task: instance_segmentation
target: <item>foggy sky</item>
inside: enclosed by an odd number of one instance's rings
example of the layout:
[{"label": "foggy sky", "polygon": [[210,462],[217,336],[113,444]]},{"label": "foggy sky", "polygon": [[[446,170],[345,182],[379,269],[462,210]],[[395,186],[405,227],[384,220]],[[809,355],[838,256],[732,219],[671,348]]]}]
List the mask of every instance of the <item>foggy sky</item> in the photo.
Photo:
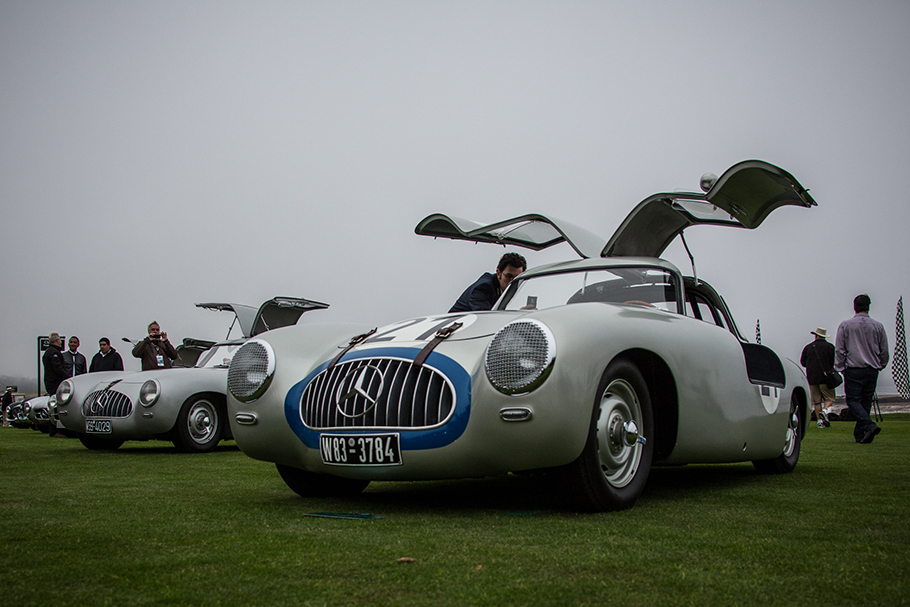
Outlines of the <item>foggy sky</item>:
[{"label": "foggy sky", "polygon": [[[0,1],[0,374],[36,376],[36,337],[53,331],[79,336],[87,359],[97,351],[97,338],[108,335],[130,369],[140,368],[119,337],[141,338],[154,318],[177,344],[183,337],[222,339],[231,321],[230,315],[196,309],[195,302],[222,301],[255,305],[278,294],[330,302],[329,310],[306,313],[300,322],[353,321],[374,325],[447,310],[467,284],[494,267],[502,247],[417,237],[412,230],[421,218],[436,211],[488,222],[530,212],[556,215],[608,238],[633,206],[655,191],[698,190],[699,177],[754,157],[783,167],[809,189],[819,207],[779,209],[754,231],[698,226],[686,233],[700,275],[725,297],[743,334],[751,340],[760,318],[763,342],[795,360],[817,326],[833,330],[852,313],[852,297],[864,291],[872,297],[872,316],[885,324],[893,350],[895,304],[908,290],[907,202],[904,185],[910,160],[909,3],[805,1],[733,2],[232,2]],[[575,257],[567,244],[542,253],[520,250],[532,265]],[[664,255],[688,274],[691,267],[678,240]],[[894,392],[889,366],[880,377],[879,392]]]}]

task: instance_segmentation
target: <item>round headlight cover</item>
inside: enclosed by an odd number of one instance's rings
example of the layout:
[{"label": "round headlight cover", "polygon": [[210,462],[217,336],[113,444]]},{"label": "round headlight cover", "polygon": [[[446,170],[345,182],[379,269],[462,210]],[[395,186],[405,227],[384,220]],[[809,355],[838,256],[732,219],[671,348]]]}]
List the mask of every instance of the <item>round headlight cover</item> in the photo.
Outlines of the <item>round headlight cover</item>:
[{"label": "round headlight cover", "polygon": [[548,327],[541,322],[533,319],[520,319],[507,324],[496,333],[487,348],[484,364],[488,380],[500,391],[507,394],[523,394],[533,390],[543,383],[552,368],[556,353],[556,345],[554,337]]},{"label": "round headlight cover", "polygon": [[228,372],[228,389],[237,400],[243,402],[250,402],[260,397],[268,387],[275,372],[275,355],[269,343],[258,339],[254,339],[245,343],[234,355]]},{"label": "round headlight cover", "polygon": [[160,385],[157,380],[151,379],[143,383],[140,389],[138,402],[145,407],[150,407],[156,403],[160,395]]},{"label": "round headlight cover", "polygon": [[73,394],[73,383],[69,380],[65,380],[59,386],[56,393],[56,399],[58,404],[65,405],[69,402]]}]

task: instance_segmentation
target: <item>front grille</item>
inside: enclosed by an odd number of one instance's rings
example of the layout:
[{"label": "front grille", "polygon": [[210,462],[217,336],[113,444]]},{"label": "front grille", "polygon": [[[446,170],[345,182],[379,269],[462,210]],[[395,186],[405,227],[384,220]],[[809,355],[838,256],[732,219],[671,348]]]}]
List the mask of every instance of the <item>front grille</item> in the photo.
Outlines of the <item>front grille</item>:
[{"label": "front grille", "polygon": [[321,371],[304,389],[301,400],[301,413],[304,424],[311,429],[323,430],[337,428],[394,428],[423,429],[442,425],[453,413],[455,401],[453,386],[443,374],[425,364],[415,369],[410,360],[391,358],[371,358],[349,361],[339,364],[330,371]]},{"label": "front grille", "polygon": [[110,418],[127,417],[132,413],[132,403],[127,396],[114,390],[106,389],[93,392],[85,399],[82,408],[84,418],[101,417]]}]

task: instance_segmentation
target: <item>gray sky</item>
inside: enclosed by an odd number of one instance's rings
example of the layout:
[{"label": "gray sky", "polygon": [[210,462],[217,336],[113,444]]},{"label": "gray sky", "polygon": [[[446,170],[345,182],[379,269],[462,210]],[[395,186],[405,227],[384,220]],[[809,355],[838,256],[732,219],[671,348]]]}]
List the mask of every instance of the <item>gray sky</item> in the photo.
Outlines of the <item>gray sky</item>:
[{"label": "gray sky", "polygon": [[[466,285],[496,264],[502,248],[415,236],[412,228],[428,213],[441,212],[488,222],[528,212],[553,214],[608,237],[634,205],[653,192],[697,188],[702,172],[719,173],[738,161],[757,158],[782,166],[810,189],[819,207],[779,209],[756,231],[701,227],[686,233],[700,275],[724,295],[743,333],[751,339],[760,318],[764,343],[795,359],[817,325],[833,330],[851,314],[854,294],[868,292],[893,344],[896,301],[907,294],[908,210],[903,184],[910,163],[909,3],[899,1],[510,2],[168,2],[0,0],[0,374],[36,375],[36,337],[53,331],[79,336],[89,358],[104,334],[120,347],[128,368],[139,368],[120,336],[141,337],[154,318],[176,343],[184,337],[222,338],[230,322],[228,315],[194,308],[201,300],[257,304],[277,294],[330,302],[330,310],[307,313],[300,322],[347,321],[380,324],[448,309]],[[521,251],[532,265],[575,256],[565,244],[545,253]],[[677,243],[664,255],[689,274],[691,267]],[[880,378],[880,392],[894,392],[889,366]]]}]

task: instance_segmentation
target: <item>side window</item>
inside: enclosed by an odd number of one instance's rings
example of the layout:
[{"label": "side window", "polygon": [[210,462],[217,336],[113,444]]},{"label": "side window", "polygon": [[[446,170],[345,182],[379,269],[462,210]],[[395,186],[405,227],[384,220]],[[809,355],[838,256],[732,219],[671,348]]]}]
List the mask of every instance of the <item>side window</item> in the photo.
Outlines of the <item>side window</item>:
[{"label": "side window", "polygon": [[707,322],[715,324],[720,327],[727,328],[724,320],[722,314],[703,297],[699,294],[695,294],[690,301],[690,305],[694,308],[693,316]]}]

